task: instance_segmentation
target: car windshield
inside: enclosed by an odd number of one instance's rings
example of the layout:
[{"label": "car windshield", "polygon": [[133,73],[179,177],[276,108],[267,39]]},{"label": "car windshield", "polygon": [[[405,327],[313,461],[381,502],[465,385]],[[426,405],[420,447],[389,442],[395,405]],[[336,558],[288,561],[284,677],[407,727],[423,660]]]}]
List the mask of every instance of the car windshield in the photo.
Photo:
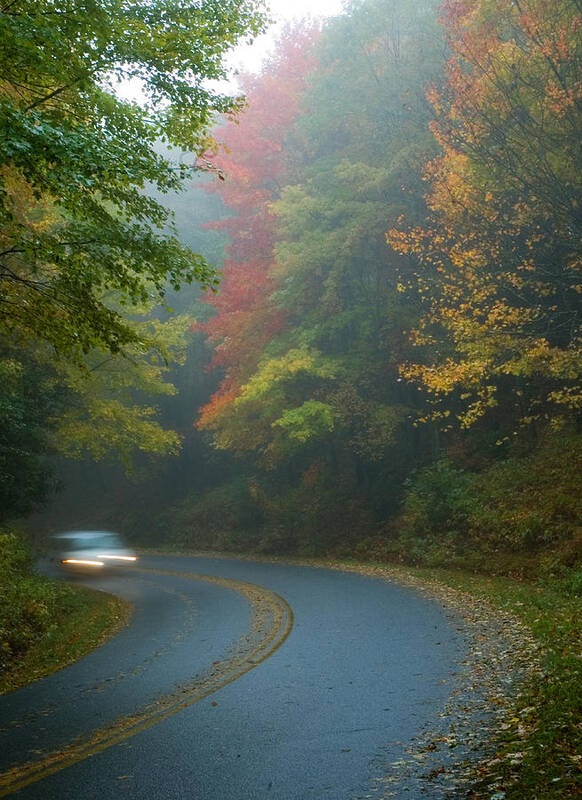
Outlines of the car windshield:
[{"label": "car windshield", "polygon": [[105,551],[116,549],[120,549],[121,545],[117,537],[111,534],[103,533],[96,533],[95,535],[87,536],[79,536],[63,537],[63,541],[67,547],[77,550],[82,550],[89,549],[94,550],[101,549]]}]

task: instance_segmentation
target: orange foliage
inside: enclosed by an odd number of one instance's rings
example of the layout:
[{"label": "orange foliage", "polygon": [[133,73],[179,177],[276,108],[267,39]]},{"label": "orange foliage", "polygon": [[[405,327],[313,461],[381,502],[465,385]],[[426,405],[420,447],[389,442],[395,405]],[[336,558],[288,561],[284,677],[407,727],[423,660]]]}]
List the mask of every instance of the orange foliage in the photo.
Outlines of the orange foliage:
[{"label": "orange foliage", "polygon": [[404,365],[401,373],[443,399],[454,391],[466,390],[467,407],[459,414],[462,424],[470,424],[496,403],[496,385],[503,376],[513,377],[516,392],[521,398],[523,380],[536,376],[536,393],[529,387],[533,407],[547,418],[563,412],[555,405],[582,408],[582,344],[580,282],[576,267],[582,260],[582,147],[579,133],[582,127],[582,21],[576,0],[564,0],[556,6],[546,0],[445,0],[442,16],[452,53],[445,87],[427,90],[436,116],[430,127],[443,153],[426,166],[425,179],[431,185],[427,201],[433,216],[425,229],[391,229],[386,238],[395,251],[416,257],[423,266],[417,277],[416,287],[428,308],[415,335],[417,343],[432,347],[433,363]]},{"label": "orange foliage", "polygon": [[201,411],[199,427],[212,427],[213,421],[230,409],[239,388],[255,370],[259,356],[270,339],[285,329],[286,318],[283,312],[269,304],[268,300],[279,284],[274,268],[275,220],[268,207],[276,200],[281,186],[290,181],[294,166],[285,149],[285,140],[299,111],[299,104],[313,61],[311,51],[318,34],[316,27],[301,25],[285,32],[275,55],[259,76],[243,75],[243,86],[249,105],[240,117],[217,131],[216,138],[222,142],[221,148],[209,158],[225,179],[209,189],[220,194],[225,205],[236,213],[229,219],[212,223],[210,227],[223,229],[231,236],[220,292],[207,300],[216,308],[217,315],[201,326],[214,346],[214,356],[210,367],[222,367],[226,373],[219,390]]}]

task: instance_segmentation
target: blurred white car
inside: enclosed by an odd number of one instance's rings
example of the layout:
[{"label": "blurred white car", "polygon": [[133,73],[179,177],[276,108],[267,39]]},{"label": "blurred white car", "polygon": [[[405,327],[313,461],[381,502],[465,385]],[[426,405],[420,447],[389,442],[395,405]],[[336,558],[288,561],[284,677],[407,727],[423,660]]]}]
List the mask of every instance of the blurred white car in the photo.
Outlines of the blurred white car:
[{"label": "blurred white car", "polygon": [[56,552],[56,560],[64,568],[76,570],[101,570],[107,567],[116,566],[129,566],[137,561],[137,556],[131,549],[127,548],[119,536],[115,533],[104,531],[72,531],[66,533],[58,534],[53,537],[53,542]]}]

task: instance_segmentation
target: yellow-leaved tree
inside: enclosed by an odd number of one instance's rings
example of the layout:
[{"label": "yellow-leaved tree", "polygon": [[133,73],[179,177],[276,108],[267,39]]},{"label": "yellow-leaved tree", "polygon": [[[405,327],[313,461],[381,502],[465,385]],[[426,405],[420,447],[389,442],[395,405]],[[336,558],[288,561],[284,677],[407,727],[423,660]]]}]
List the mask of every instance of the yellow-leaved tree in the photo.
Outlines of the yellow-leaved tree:
[{"label": "yellow-leaved tree", "polygon": [[420,262],[415,287],[424,299],[425,312],[413,337],[423,349],[417,363],[402,365],[402,375],[427,389],[433,401],[433,413],[450,426],[455,415],[466,428],[498,405],[512,422],[560,425],[582,409],[582,108],[582,6],[578,0],[563,0],[558,5],[542,0],[447,0],[442,11],[452,53],[445,88],[428,90],[436,116],[431,128],[443,152],[426,167],[431,216],[424,228],[407,228],[405,222],[388,234],[388,243],[396,250]]}]

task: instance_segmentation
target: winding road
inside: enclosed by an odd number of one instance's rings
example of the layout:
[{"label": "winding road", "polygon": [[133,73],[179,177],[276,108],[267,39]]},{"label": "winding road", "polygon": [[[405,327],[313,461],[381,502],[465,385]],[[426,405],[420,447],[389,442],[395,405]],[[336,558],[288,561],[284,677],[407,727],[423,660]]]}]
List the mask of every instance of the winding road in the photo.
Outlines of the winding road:
[{"label": "winding road", "polygon": [[33,800],[270,800],[356,800],[391,797],[421,800],[385,781],[393,764],[401,758],[409,742],[436,718],[451,690],[449,680],[464,655],[465,643],[449,616],[434,600],[387,581],[339,571],[215,558],[144,556],[137,570],[91,579],[91,586],[120,595],[135,606],[130,624],[109,641],[76,664],[0,699],[0,795]]}]

